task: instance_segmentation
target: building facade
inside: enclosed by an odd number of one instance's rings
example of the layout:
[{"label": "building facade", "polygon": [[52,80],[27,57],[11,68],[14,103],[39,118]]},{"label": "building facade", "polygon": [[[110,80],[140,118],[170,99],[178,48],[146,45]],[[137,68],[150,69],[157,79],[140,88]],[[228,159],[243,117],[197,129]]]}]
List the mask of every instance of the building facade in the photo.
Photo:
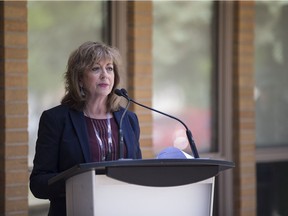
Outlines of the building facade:
[{"label": "building facade", "polygon": [[[215,203],[215,215],[228,216],[257,216],[257,187],[257,165],[264,161],[276,161],[264,155],[270,154],[263,148],[257,150],[256,141],[255,69],[255,37],[256,1],[220,1],[214,4],[217,16],[214,21],[217,32],[215,40],[217,40],[216,59],[217,73],[215,87],[217,93],[215,114],[218,120],[215,124],[215,131],[218,146],[215,151],[199,153],[201,156],[232,161],[237,165],[233,170],[221,173],[217,180],[217,185]],[[29,210],[28,197],[28,180],[29,176],[28,157],[28,66],[28,3],[24,1],[1,1],[0,5],[1,27],[1,104],[0,183],[0,215],[28,215]],[[119,48],[124,58],[125,75],[123,84],[128,90],[131,97],[152,107],[153,87],[153,2],[147,1],[112,1],[107,5],[108,21],[111,30],[105,33],[109,36],[108,42]],[[141,126],[141,147],[144,158],[150,158],[154,156],[152,140],[153,126],[153,118],[151,112],[133,105],[132,108],[138,115]],[[281,161],[287,161],[285,154],[287,150],[284,145],[280,150],[272,147],[276,160],[280,154]]]}]

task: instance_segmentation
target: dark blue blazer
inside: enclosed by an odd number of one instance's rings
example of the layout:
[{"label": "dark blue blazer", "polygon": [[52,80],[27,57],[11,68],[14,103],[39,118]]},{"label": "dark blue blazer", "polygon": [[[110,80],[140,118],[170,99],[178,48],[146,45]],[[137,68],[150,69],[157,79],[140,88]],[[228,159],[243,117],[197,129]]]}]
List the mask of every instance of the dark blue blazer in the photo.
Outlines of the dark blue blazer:
[{"label": "dark blue blazer", "polygon": [[[30,189],[34,196],[41,199],[50,199],[50,206],[49,215],[60,215],[66,215],[65,192],[65,183],[63,182],[50,186],[48,186],[48,180],[60,173],[78,164],[92,162],[91,157],[88,140],[88,135],[83,112],[81,112],[71,109],[65,105],[60,105],[49,110],[43,112],[40,119],[38,132],[38,136],[36,144],[36,151],[33,163],[34,163],[33,169],[30,178]],[[139,144],[140,130],[138,119],[135,113],[128,111],[125,116],[122,123],[123,135],[127,150],[127,157],[133,159],[141,159],[141,152]],[[113,115],[118,125],[124,110],[122,107],[118,111],[114,112]]]}]

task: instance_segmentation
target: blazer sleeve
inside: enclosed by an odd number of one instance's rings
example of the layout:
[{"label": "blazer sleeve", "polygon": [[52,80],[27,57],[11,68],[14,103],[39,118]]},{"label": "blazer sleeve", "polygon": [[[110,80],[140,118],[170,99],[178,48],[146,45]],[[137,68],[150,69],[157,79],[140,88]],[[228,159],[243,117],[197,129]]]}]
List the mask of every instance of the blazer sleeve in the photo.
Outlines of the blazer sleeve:
[{"label": "blazer sleeve", "polygon": [[51,199],[56,197],[65,195],[65,184],[63,183],[56,184],[52,186],[48,186],[48,180],[58,174],[59,147],[59,143],[61,138],[61,133],[63,125],[57,116],[51,112],[44,111],[40,117],[38,133],[38,137],[36,143],[36,150],[34,160],[33,162],[34,164],[32,172],[30,176],[30,189],[34,196],[38,198],[45,199]]}]

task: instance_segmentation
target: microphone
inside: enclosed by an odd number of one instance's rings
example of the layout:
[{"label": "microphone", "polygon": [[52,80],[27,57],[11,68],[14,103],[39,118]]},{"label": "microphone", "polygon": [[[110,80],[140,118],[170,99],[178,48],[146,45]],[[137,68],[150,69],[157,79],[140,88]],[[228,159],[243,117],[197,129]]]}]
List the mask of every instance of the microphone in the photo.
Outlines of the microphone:
[{"label": "microphone", "polygon": [[[127,111],[130,104],[130,100],[126,98],[128,102],[127,103],[124,111],[120,119],[119,128],[118,134],[119,134],[118,140],[119,148],[119,159],[123,159],[124,157],[124,140],[122,128],[122,123],[125,115]],[[116,90],[115,88],[114,93],[119,96],[123,96],[121,90],[117,89]]]},{"label": "microphone", "polygon": [[121,90],[117,89],[116,88],[115,92],[118,96],[122,96],[125,97],[130,103],[130,101],[136,104],[145,108],[161,114],[173,119],[179,122],[184,126],[186,130],[186,134],[188,141],[190,145],[191,150],[194,156],[194,158],[199,158],[199,155],[191,132],[185,123],[179,119],[175,117],[160,111],[142,104],[141,104],[134,100],[129,97],[127,92],[126,90],[122,88]]}]

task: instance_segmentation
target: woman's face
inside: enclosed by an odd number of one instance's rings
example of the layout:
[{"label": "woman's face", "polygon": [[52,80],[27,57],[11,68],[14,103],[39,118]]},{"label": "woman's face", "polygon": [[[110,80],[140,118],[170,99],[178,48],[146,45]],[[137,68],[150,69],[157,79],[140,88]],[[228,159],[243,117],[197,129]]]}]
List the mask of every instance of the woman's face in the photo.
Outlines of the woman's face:
[{"label": "woman's face", "polygon": [[88,97],[93,98],[93,97],[106,96],[111,93],[114,83],[114,71],[113,62],[110,60],[104,59],[99,62],[95,62],[93,66],[84,72],[82,80],[80,80],[80,86],[82,83],[82,85],[85,90]]}]

